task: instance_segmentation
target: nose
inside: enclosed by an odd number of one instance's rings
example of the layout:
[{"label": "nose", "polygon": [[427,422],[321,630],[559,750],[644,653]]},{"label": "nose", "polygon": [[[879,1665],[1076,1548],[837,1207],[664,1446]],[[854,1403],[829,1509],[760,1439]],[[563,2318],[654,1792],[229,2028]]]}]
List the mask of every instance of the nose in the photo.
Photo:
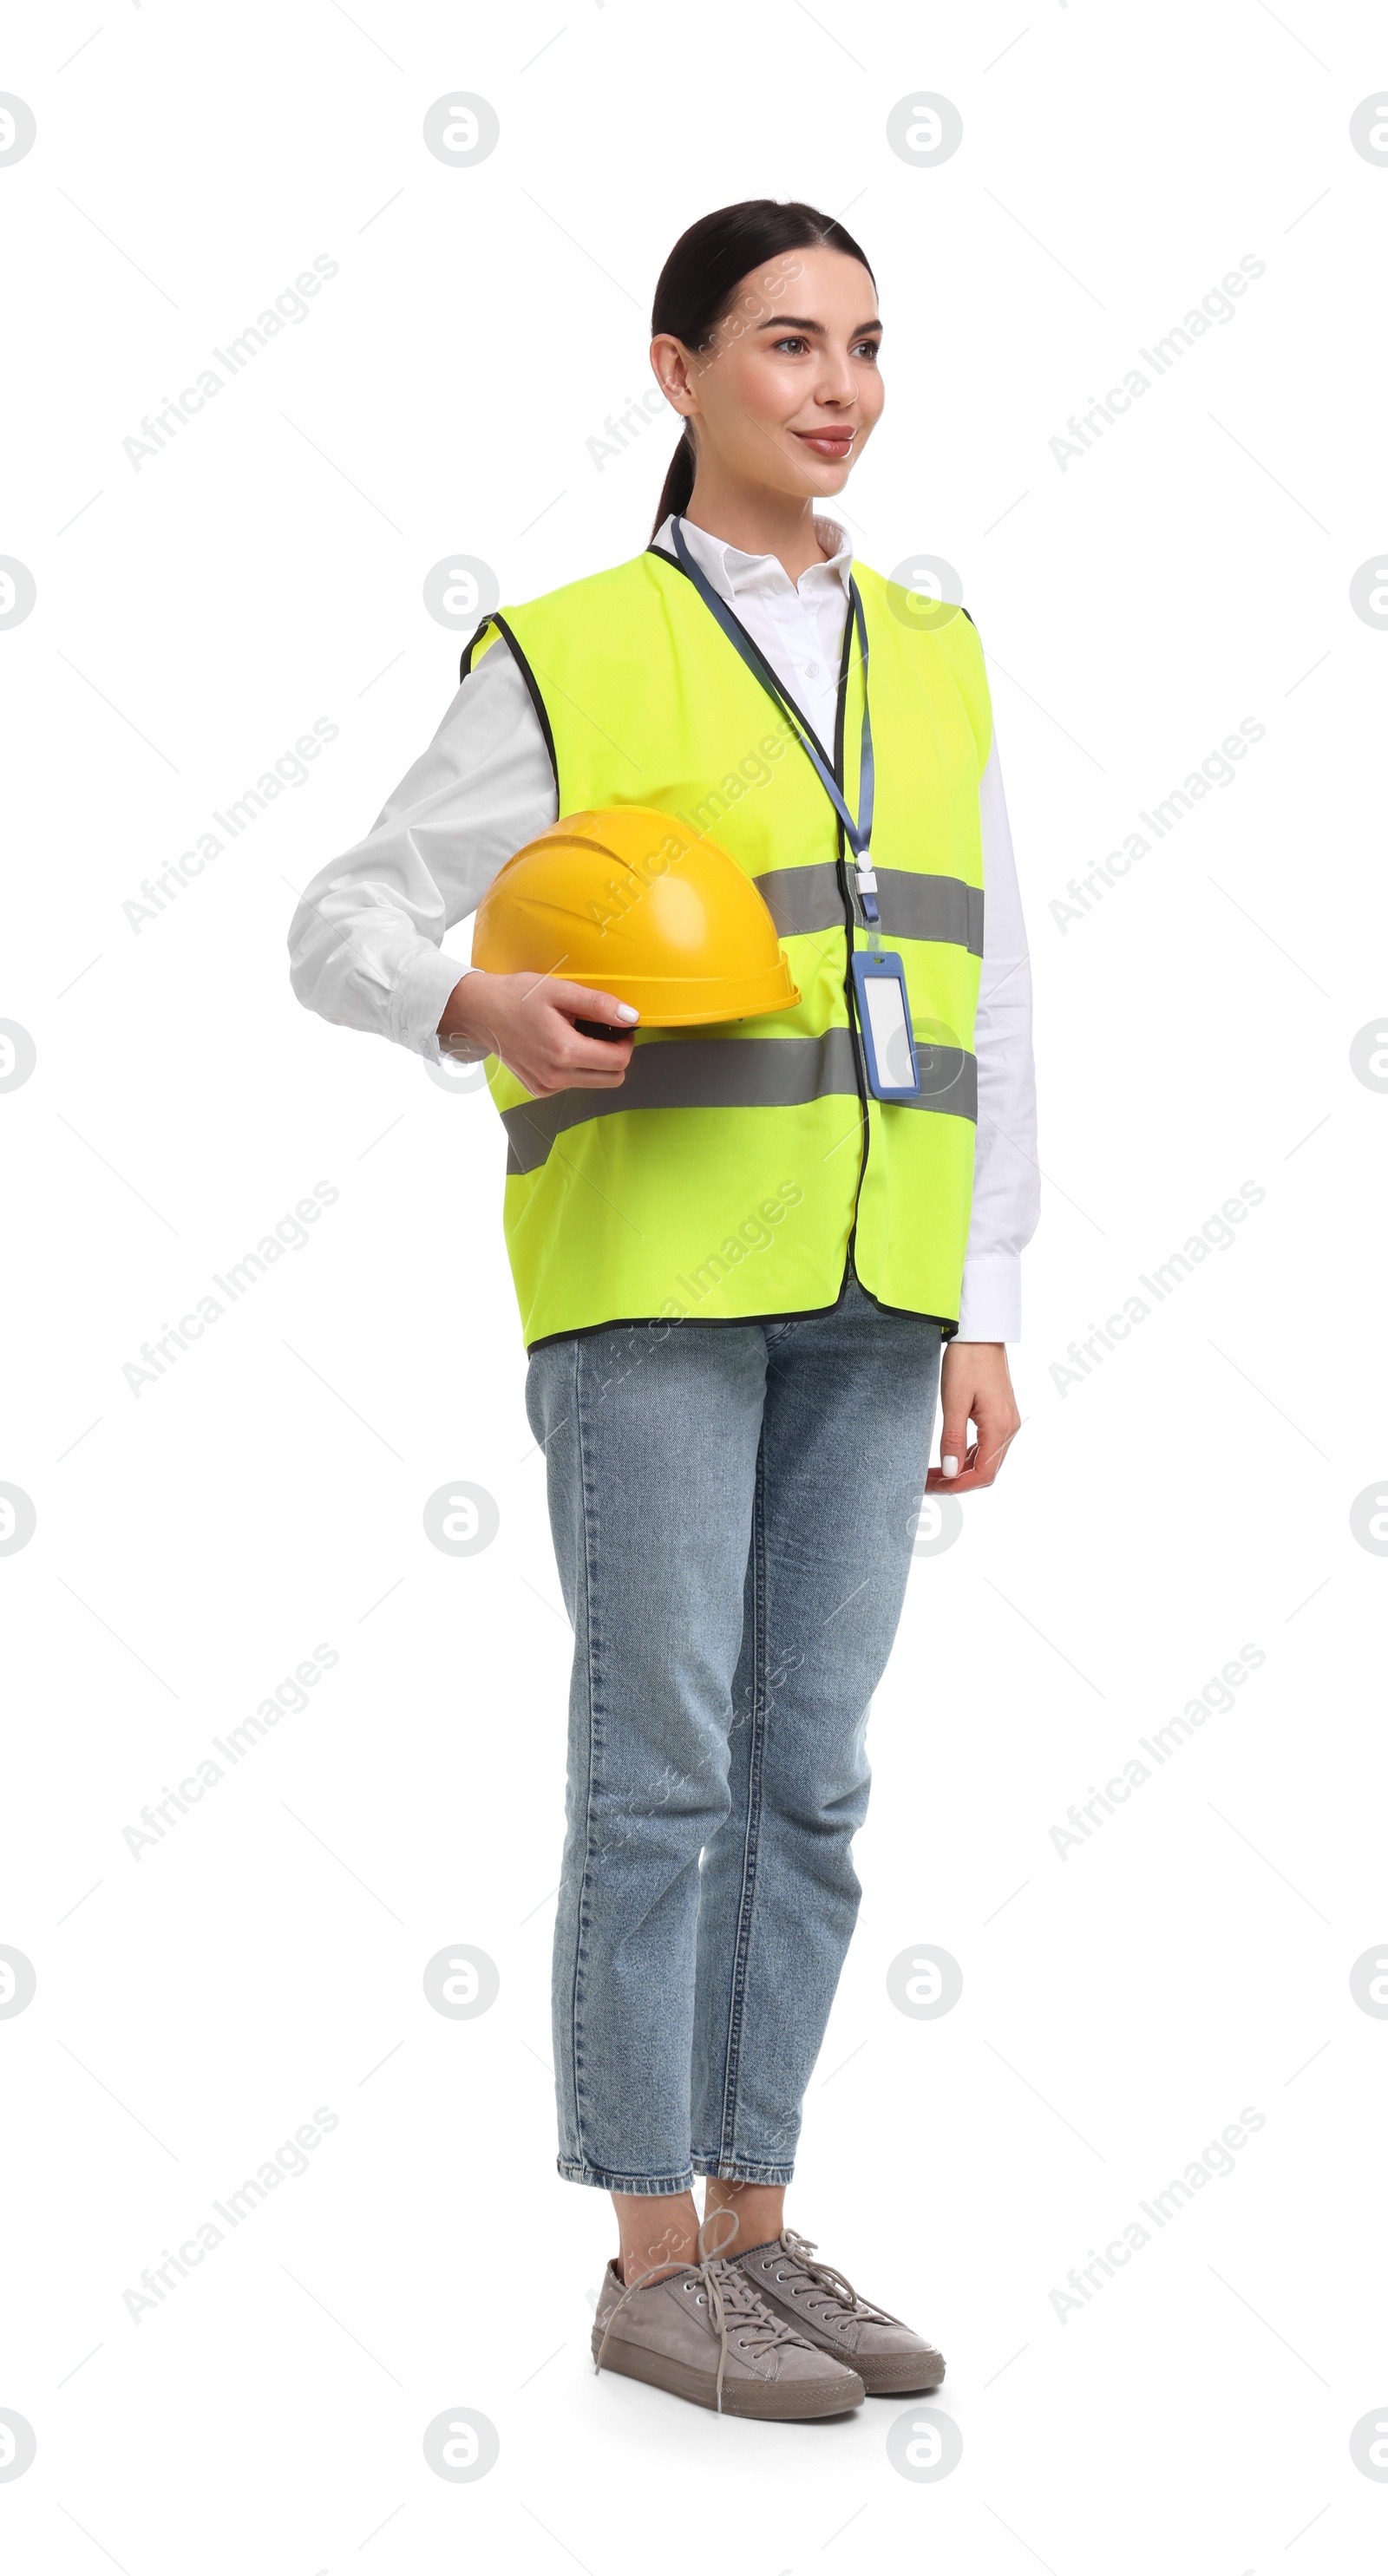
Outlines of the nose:
[{"label": "nose", "polygon": [[846,352],[838,353],[825,351],[814,397],[818,403],[840,407],[850,407],[856,402],[858,390],[856,380]]}]

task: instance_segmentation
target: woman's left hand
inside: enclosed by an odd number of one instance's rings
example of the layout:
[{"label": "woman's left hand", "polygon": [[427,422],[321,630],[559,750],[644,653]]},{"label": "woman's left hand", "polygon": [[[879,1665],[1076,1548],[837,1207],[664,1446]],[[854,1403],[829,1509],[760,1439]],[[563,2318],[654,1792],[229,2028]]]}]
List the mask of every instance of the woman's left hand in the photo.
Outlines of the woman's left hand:
[{"label": "woman's left hand", "polygon": [[[1011,1383],[1004,1343],[960,1341],[957,1337],[946,1345],[942,1360],[940,1466],[927,1469],[926,1491],[964,1492],[992,1485],[1021,1420]],[[972,1446],[967,1440],[970,1423],[977,1434]]]}]

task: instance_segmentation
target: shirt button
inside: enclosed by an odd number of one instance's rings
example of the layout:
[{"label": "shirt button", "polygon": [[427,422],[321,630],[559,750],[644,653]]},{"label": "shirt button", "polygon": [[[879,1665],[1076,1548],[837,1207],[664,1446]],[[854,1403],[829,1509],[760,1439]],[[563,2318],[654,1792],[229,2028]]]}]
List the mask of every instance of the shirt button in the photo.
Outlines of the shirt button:
[{"label": "shirt button", "polygon": [[805,666],[806,676],[812,679],[818,677],[820,667],[817,662],[810,662]]}]

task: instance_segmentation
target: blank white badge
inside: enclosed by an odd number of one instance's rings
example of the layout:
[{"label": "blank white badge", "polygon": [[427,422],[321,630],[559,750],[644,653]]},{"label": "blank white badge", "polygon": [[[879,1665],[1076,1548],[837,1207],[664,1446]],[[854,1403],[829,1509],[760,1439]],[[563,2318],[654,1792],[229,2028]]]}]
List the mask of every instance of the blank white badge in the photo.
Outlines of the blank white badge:
[{"label": "blank white badge", "polygon": [[895,976],[882,975],[864,979],[873,1045],[880,1083],[888,1089],[911,1089],[914,1085],[909,1031],[907,1026],[901,985]]}]

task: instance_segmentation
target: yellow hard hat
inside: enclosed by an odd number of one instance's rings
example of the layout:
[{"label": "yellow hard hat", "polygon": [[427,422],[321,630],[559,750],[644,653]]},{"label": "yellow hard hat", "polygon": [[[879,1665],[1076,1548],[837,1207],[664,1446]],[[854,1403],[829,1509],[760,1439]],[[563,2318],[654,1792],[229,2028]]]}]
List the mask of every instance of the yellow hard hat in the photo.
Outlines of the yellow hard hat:
[{"label": "yellow hard hat", "polygon": [[565,816],[503,865],[477,909],[472,962],[485,972],[550,974],[603,990],[637,1008],[645,1026],[670,1027],[721,1021],[787,1009],[800,1000],[770,912],[756,886],[728,852],[669,813],[632,805]]}]

